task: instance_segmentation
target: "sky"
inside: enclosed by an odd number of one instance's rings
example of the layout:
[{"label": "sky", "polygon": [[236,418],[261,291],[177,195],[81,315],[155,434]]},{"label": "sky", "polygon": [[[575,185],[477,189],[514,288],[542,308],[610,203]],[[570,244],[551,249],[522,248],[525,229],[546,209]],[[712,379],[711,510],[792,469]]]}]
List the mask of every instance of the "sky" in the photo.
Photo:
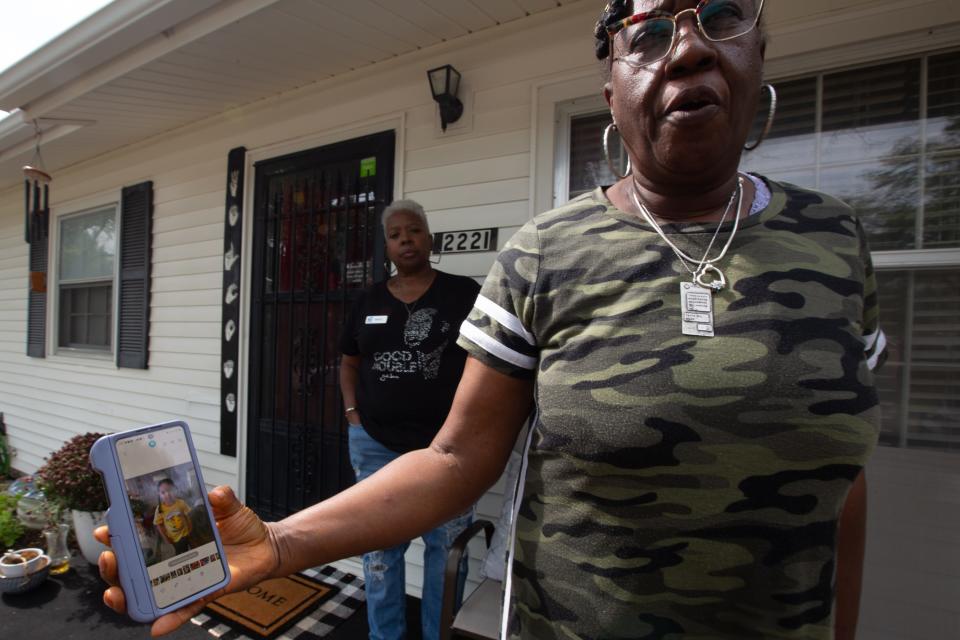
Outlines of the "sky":
[{"label": "sky", "polygon": [[[0,0],[2,7],[0,22],[0,73],[101,8],[109,4],[113,0],[28,0],[24,1]],[[0,110],[0,119],[5,114]]]}]

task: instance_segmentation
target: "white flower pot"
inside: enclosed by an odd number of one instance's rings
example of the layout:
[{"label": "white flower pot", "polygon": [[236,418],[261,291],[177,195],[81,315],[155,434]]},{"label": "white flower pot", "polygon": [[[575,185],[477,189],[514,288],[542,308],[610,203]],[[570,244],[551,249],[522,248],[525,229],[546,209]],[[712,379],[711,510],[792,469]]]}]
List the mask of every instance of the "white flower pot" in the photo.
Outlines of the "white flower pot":
[{"label": "white flower pot", "polygon": [[73,519],[75,532],[82,555],[90,564],[97,564],[100,553],[108,549],[108,547],[97,541],[93,536],[94,529],[106,523],[105,518],[105,512],[91,512],[71,510]]}]

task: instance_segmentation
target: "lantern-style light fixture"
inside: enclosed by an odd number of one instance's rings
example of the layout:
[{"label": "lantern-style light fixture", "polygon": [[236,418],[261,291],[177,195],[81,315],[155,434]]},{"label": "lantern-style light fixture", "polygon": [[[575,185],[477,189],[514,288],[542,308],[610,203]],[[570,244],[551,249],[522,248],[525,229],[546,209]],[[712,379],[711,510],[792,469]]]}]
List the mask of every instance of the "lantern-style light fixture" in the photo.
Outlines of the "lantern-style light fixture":
[{"label": "lantern-style light fixture", "polygon": [[441,127],[444,132],[448,125],[457,121],[463,113],[463,104],[457,97],[460,83],[461,75],[454,67],[449,64],[427,71],[433,98],[438,104],[441,118]]},{"label": "lantern-style light fixture", "polygon": [[40,148],[41,132],[39,126],[35,121],[36,139],[36,145],[34,157],[30,164],[23,166],[22,170],[24,177],[25,199],[25,238],[27,242],[46,238],[48,231],[49,209],[49,188],[52,178],[44,168]]}]

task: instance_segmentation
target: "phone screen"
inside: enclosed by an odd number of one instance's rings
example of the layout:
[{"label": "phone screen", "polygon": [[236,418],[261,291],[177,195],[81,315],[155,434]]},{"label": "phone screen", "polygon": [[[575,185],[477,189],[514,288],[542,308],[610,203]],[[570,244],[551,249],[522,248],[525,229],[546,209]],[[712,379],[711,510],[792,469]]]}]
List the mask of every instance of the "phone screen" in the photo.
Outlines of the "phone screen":
[{"label": "phone screen", "polygon": [[210,521],[203,497],[205,492],[193,464],[185,432],[180,425],[143,433],[117,441],[117,452],[129,502],[157,607],[164,608],[222,581],[225,576],[223,565],[213,534],[214,523]]}]

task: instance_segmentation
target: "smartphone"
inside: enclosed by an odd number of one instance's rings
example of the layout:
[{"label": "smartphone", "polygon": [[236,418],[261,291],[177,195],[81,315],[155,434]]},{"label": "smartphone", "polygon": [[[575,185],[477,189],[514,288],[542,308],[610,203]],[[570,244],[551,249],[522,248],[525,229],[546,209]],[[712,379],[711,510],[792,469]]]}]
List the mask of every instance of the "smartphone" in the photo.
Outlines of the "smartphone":
[{"label": "smartphone", "polygon": [[[120,583],[125,593],[128,613],[135,621],[148,622],[170,611],[178,609],[226,585],[231,579],[188,426],[183,421],[174,421],[103,436],[91,447],[91,465],[102,475],[110,506],[106,514],[112,546],[117,558]],[[197,563],[200,569],[183,571]]]}]

